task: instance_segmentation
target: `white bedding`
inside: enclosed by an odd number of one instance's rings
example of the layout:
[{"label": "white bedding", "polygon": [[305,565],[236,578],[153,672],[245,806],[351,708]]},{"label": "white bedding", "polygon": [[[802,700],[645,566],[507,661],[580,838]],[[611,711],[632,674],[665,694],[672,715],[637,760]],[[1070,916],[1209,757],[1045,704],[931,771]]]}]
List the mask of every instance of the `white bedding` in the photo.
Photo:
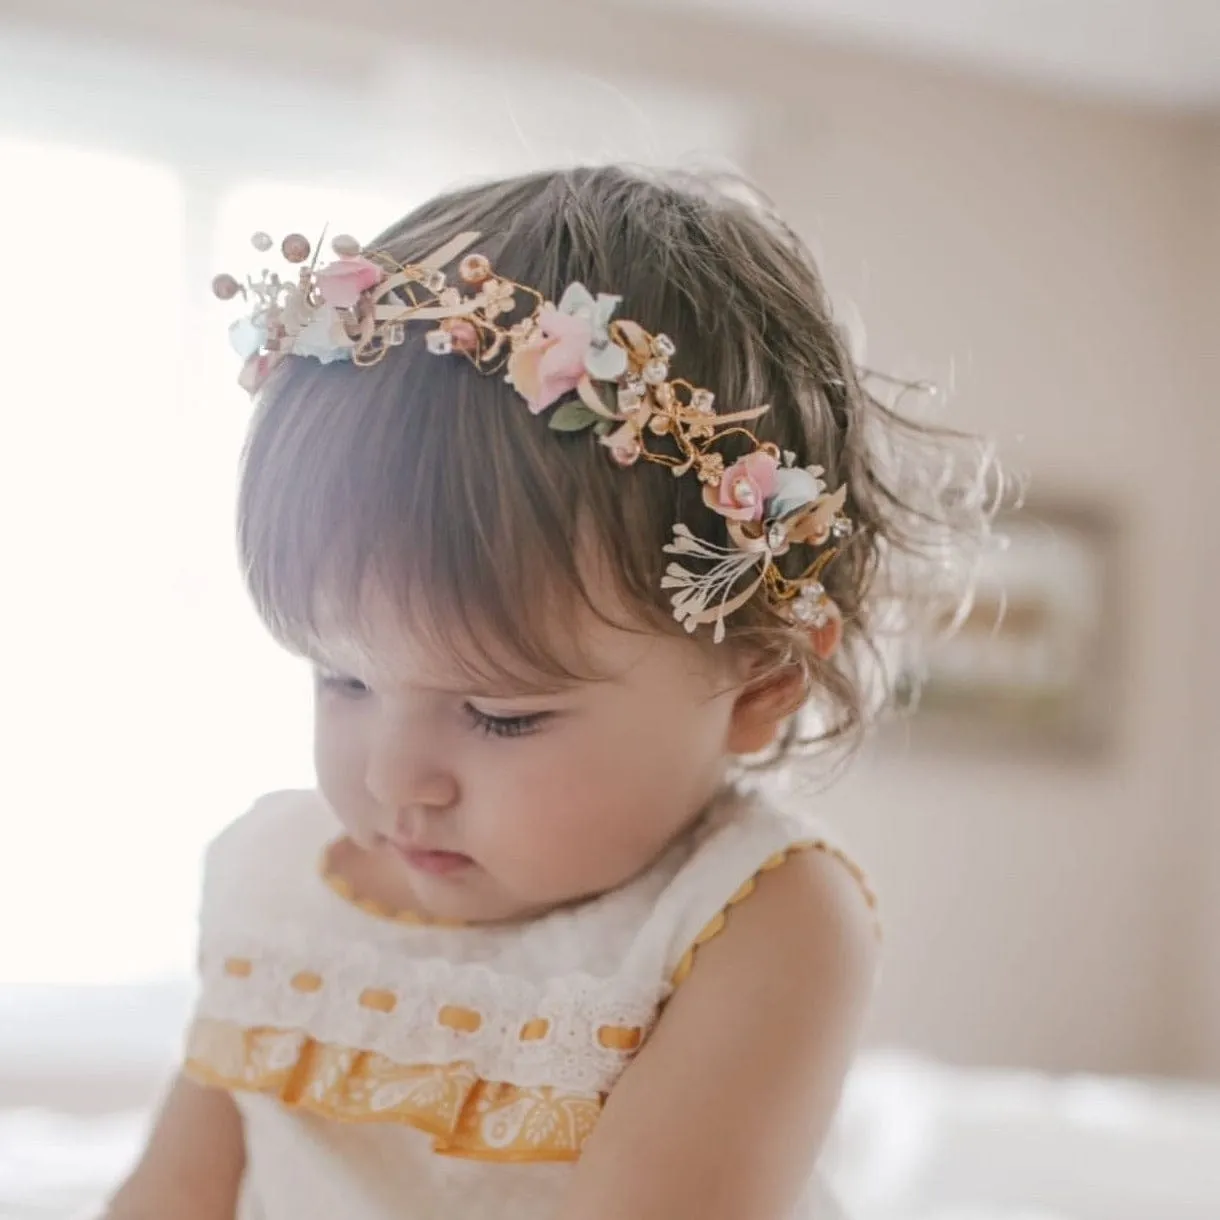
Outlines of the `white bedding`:
[{"label": "white bedding", "polygon": [[[899,1056],[876,1054],[863,1059],[849,1083],[839,1126],[828,1153],[829,1168],[850,1213],[859,1220],[1216,1220],[1220,1215],[1220,1094],[1162,1084],[1081,1079],[1056,1081],[1032,1075],[962,1072]],[[135,1154],[147,1121],[141,1111],[85,1117],[28,1110],[0,1111],[0,1220],[64,1220],[101,1195]]]}]

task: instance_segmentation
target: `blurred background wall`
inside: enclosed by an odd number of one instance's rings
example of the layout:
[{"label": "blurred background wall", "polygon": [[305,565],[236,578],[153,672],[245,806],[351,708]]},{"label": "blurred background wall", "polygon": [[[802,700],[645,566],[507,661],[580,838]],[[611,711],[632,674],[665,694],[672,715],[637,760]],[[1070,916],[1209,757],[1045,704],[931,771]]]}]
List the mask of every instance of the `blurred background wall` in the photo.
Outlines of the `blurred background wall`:
[{"label": "blurred background wall", "polygon": [[[1118,628],[1105,661],[1114,689],[1110,744],[1088,755],[1003,747],[982,751],[903,728],[882,736],[823,802],[874,871],[885,902],[890,953],[871,1037],[959,1062],[1220,1076],[1220,644],[1212,622],[1217,596],[1217,338],[1220,327],[1220,68],[1220,24],[1210,9],[1188,7],[1199,29],[1136,29],[1142,4],[1119,15],[1122,49],[1141,48],[1163,72],[1108,71],[1096,44],[1113,33],[1082,20],[1088,4],[1007,6],[1017,68],[957,46],[938,56],[918,36],[917,7],[864,5],[859,12],[898,24],[854,27],[847,7],[826,3],[770,23],[746,6],[559,4],[543,0],[432,5],[285,3],[70,4],[0,4],[5,26],[0,121],[20,137],[119,148],[171,163],[198,191],[245,174],[372,194],[401,211],[447,181],[570,159],[699,159],[735,164],[761,183],[818,253],[844,316],[863,320],[871,365],[949,386],[949,421],[994,435],[1007,462],[1029,476],[1032,496],[1083,503],[1112,522],[1118,542],[1113,607]],[[267,717],[287,722],[288,671],[255,661],[254,629],[239,627],[240,648],[189,635],[198,690],[228,709],[217,674],[262,664],[262,687],[211,721],[209,769],[228,767],[228,779],[196,786],[197,814],[175,839],[157,829],[142,852],[173,855],[179,891],[198,846],[256,789],[301,780],[300,741],[265,749]],[[189,421],[204,405],[193,375],[178,390],[194,465],[176,481],[215,510],[216,522],[187,537],[219,574],[227,560],[229,468],[242,408],[226,399],[233,422],[204,437]],[[219,251],[210,237],[188,248],[182,273],[205,285]],[[29,830],[21,877],[28,895],[53,871]],[[138,928],[158,890],[138,875],[127,927]],[[75,204],[85,232],[56,235],[78,257],[89,223],[85,184]],[[157,964],[187,966],[186,924]],[[189,581],[180,612],[198,616],[207,592]],[[191,314],[213,343],[218,323],[200,302]],[[154,250],[125,250],[128,265],[153,266]],[[37,801],[55,819],[58,795],[38,786]],[[239,622],[235,589],[223,614]],[[248,212],[241,233],[265,223]]]}]

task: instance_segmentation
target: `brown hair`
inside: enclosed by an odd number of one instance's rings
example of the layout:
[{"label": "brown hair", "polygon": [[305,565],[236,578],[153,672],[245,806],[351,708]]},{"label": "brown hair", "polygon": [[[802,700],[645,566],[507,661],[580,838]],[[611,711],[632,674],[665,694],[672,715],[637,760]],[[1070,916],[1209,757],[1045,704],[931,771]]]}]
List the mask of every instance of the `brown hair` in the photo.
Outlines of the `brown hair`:
[{"label": "brown hair", "polygon": [[[587,584],[588,541],[605,560],[633,618],[656,630],[680,633],[661,583],[673,523],[683,521],[701,538],[725,543],[724,521],[703,504],[698,481],[644,462],[626,471],[613,464],[593,433],[557,434],[499,377],[482,377],[461,359],[427,353],[420,329],[372,369],[292,357],[281,363],[260,396],[243,458],[238,537],[245,575],[259,613],[281,643],[307,655],[317,646],[322,601],[346,623],[358,625],[367,577],[391,593],[409,623],[477,677],[578,677],[578,640],[561,638],[567,608],[592,603]],[[905,419],[866,389],[835,322],[811,254],[759,195],[735,179],[601,167],[533,174],[455,191],[421,206],[368,245],[401,262],[420,257],[466,229],[484,234],[478,246],[499,272],[556,300],[571,281],[623,297],[619,314],[675,339],[675,374],[714,390],[721,410],[772,404],[754,431],[807,463],[822,465],[831,488],[846,481],[856,532],[823,579],[845,616],[844,645],[832,663],[819,662],[802,636],[757,598],[729,619],[725,645],[760,649],[778,665],[802,665],[817,718],[812,739],[856,738],[887,691],[882,608],[898,609],[906,640],[934,600],[936,615],[964,590],[942,580],[947,556],[967,556],[986,535],[985,458],[967,438]]]}]

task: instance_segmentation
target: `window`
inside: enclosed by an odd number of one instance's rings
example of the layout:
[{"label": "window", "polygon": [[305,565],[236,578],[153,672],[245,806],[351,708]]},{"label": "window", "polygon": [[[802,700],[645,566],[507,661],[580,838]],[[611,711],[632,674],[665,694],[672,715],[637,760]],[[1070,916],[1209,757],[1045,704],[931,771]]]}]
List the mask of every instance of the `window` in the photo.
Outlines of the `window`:
[{"label": "window", "polygon": [[317,233],[326,221],[371,236],[402,207],[374,195],[281,182],[237,182],[217,196],[196,191],[174,165],[65,145],[5,139],[0,144],[5,183],[4,230],[16,236],[5,255],[9,291],[0,296],[0,323],[13,342],[6,368],[6,470],[0,489],[6,569],[7,707],[3,774],[8,832],[0,868],[0,983],[112,982],[187,971],[191,958],[200,856],[206,841],[262,789],[310,781],[308,679],[302,667],[270,646],[246,602],[232,555],[233,480],[249,404],[233,381],[239,364],[223,344],[226,315],[206,298],[209,273],[225,265],[242,272],[258,258],[247,241],[252,227]]}]

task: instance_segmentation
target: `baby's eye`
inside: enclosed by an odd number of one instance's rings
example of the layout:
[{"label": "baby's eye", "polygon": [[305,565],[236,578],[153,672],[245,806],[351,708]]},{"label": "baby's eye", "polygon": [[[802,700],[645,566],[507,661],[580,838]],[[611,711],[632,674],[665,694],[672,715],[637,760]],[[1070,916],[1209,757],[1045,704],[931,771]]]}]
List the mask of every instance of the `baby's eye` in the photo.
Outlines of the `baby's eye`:
[{"label": "baby's eye", "polygon": [[322,670],[317,670],[316,679],[320,688],[327,690],[348,698],[360,698],[370,694],[370,689],[364,682],[351,676]]},{"label": "baby's eye", "polygon": [[466,702],[464,710],[472,725],[476,730],[488,736],[506,738],[527,736],[537,731],[554,715],[549,712],[540,712],[522,715],[500,716],[484,712]]}]

